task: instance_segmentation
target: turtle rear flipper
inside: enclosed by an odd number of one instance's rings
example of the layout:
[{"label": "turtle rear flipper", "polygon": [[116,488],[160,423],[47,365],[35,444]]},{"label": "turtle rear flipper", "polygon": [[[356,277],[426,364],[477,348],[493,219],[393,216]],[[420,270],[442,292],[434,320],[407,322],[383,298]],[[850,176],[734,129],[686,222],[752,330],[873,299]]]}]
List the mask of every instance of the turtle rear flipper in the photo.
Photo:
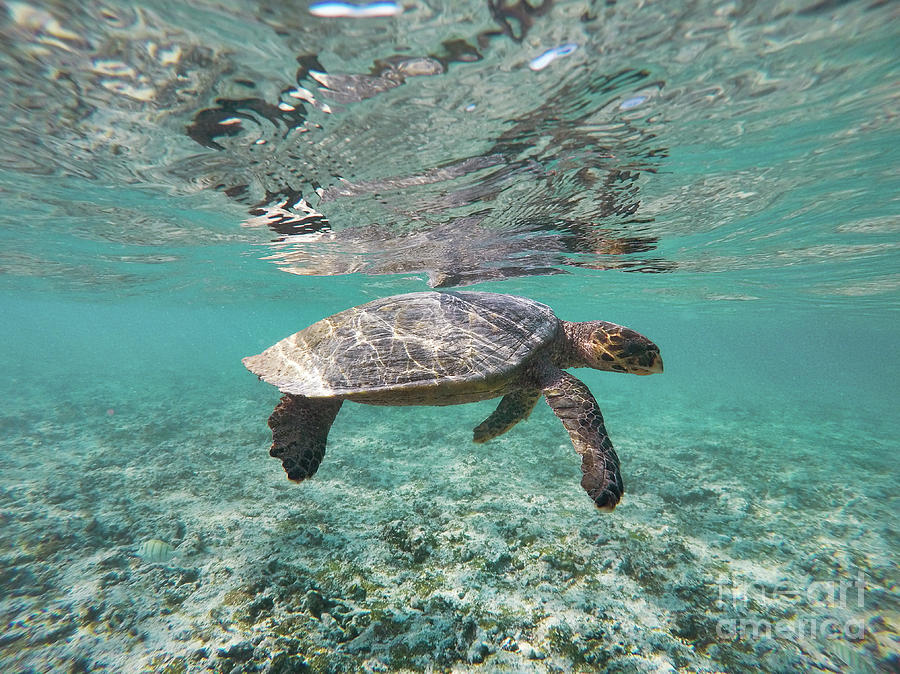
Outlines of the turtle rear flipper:
[{"label": "turtle rear flipper", "polygon": [[268,424],[272,431],[273,441],[270,451],[270,456],[280,459],[290,480],[299,482],[315,474],[324,456],[328,433],[343,402],[341,398],[326,398],[318,399],[285,393],[269,418]]},{"label": "turtle rear flipper", "polygon": [[527,419],[542,394],[540,389],[519,389],[504,396],[493,413],[478,426],[474,429],[473,438],[474,443],[484,443],[506,432],[519,422]]},{"label": "turtle rear flipper", "polygon": [[614,509],[624,493],[624,486],[619,470],[619,460],[606,431],[602,415],[596,402],[587,386],[577,378],[563,371],[558,371],[556,375],[551,377],[543,392],[549,405],[568,431],[575,450],[582,458],[582,486],[601,511],[610,512]]}]

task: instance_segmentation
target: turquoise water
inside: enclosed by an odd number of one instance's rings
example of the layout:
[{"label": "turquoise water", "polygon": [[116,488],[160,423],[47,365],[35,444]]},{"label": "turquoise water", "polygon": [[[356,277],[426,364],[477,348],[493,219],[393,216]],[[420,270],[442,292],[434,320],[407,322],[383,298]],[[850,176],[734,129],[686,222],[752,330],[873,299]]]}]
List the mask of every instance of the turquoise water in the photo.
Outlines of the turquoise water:
[{"label": "turquoise water", "polygon": [[[305,3],[158,3],[132,5],[7,3],[0,16],[2,75],[0,246],[0,429],[0,667],[3,671],[312,672],[372,671],[891,672],[900,666],[898,579],[898,233],[897,11],[895,3],[410,3],[388,18],[316,18]],[[494,401],[442,408],[344,406],[331,432],[325,460],[313,479],[293,485],[266,451],[272,438],[265,422],[279,394],[245,371],[239,360],[327,315],[378,297],[433,288],[465,287],[534,297],[568,320],[604,319],[632,327],[659,343],[667,370],[650,378],[577,370],[597,398],[621,461],[627,493],[613,514],[599,514],[579,486],[579,463],[563,428],[543,402],[526,422],[483,446],[471,443],[471,430],[494,409]],[[578,46],[535,71],[533,59],[566,43]],[[140,551],[148,539],[172,546],[155,559]]]}]

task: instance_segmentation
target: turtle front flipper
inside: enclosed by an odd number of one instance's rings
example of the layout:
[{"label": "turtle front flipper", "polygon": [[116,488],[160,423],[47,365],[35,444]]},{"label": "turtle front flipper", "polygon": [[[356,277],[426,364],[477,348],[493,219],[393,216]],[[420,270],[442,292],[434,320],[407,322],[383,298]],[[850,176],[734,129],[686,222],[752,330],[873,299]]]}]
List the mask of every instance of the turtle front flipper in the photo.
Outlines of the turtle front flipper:
[{"label": "turtle front flipper", "polygon": [[328,433],[343,401],[338,398],[308,398],[300,395],[284,394],[269,419],[268,424],[272,431],[273,441],[270,451],[270,456],[280,459],[290,480],[299,482],[315,474],[324,456]]},{"label": "turtle front flipper", "polygon": [[527,419],[542,394],[540,389],[519,389],[504,396],[496,409],[487,419],[474,429],[473,441],[477,443],[483,443],[506,432],[519,422]]},{"label": "turtle front flipper", "polygon": [[614,509],[624,493],[624,487],[619,470],[619,460],[606,431],[600,410],[588,387],[578,379],[566,372],[558,371],[546,385],[543,391],[548,403],[569,433],[576,452],[582,457],[582,486],[601,511],[610,512]]}]

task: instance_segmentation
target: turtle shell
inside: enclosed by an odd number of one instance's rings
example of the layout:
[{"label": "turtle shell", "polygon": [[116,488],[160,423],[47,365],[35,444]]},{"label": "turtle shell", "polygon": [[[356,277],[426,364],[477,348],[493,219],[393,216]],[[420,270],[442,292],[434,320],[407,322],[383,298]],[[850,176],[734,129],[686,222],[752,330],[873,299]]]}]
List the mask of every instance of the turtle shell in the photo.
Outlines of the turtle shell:
[{"label": "turtle shell", "polygon": [[[493,390],[513,378],[523,362],[555,337],[560,324],[550,307],[526,298],[484,292],[420,292],[382,298],[330,316],[286,338],[256,356],[242,359],[247,369],[285,393],[316,397],[363,397],[376,393],[383,404],[414,404],[428,401],[415,399],[418,390],[437,392],[453,389],[463,396],[467,390]],[[390,400],[396,392],[397,402]]]}]

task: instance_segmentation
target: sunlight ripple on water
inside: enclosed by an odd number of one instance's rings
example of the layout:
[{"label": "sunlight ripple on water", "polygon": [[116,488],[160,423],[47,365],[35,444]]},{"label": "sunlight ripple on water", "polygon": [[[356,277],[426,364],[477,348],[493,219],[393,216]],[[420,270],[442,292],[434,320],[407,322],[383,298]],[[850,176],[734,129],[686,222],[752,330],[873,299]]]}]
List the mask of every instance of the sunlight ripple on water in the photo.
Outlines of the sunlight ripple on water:
[{"label": "sunlight ripple on water", "polygon": [[[878,295],[895,289],[896,237],[879,230],[852,228],[851,222],[894,218],[882,196],[898,192],[889,152],[895,144],[896,65],[887,46],[893,36],[890,5],[851,3],[837,18],[817,4],[798,11],[776,3],[736,6],[576,8],[577,3],[531,8],[523,4],[455,5],[438,12],[417,4],[398,15],[395,3],[317,3],[305,15],[272,3],[226,5],[211,14],[141,6],[65,5],[49,8],[9,2],[3,30],[6,77],[0,182],[9,210],[30,214],[9,227],[1,262],[9,282],[48,276],[58,287],[153,285],[161,281],[146,263],[170,264],[187,271],[199,255],[196,244],[243,243],[284,270],[298,274],[414,274],[439,287],[570,270],[668,273],[742,273],[732,285],[771,283],[783,293]],[[814,288],[791,287],[790,267],[822,265]],[[102,198],[107,184],[133,185],[135,206]],[[131,222],[121,244],[109,247],[104,222]],[[165,195],[179,195],[183,209],[153,208]],[[827,57],[835,42],[846,45],[841,61]],[[52,225],[35,230],[29,223],[39,218]]]}]

